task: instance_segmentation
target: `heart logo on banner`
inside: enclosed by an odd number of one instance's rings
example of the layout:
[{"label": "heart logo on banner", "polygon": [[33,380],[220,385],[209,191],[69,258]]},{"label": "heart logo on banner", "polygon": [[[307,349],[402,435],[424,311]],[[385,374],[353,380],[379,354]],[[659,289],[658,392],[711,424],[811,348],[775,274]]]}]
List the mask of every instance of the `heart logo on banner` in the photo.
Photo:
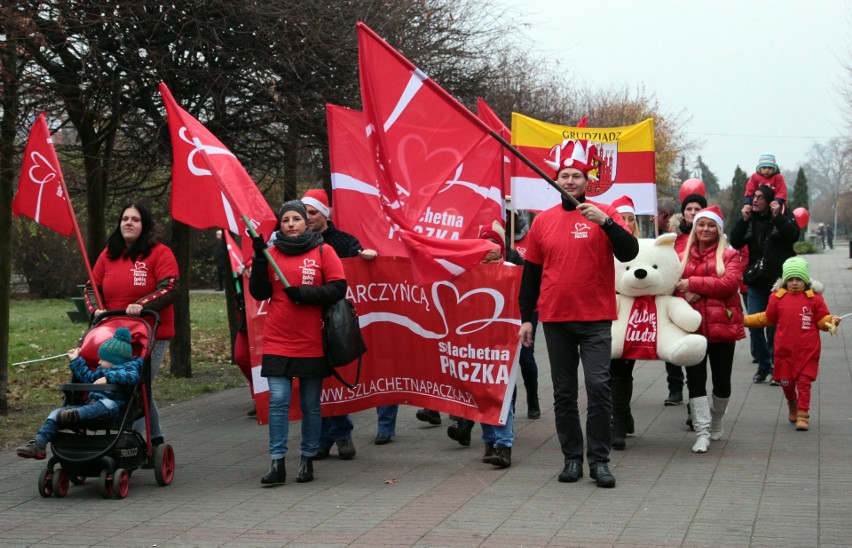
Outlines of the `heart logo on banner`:
[{"label": "heart logo on banner", "polygon": [[500,292],[490,288],[479,288],[460,294],[459,290],[452,282],[442,281],[432,284],[431,296],[434,306],[440,316],[443,327],[442,332],[434,332],[424,327],[408,316],[391,312],[371,312],[359,316],[359,324],[362,329],[375,322],[389,322],[405,327],[415,334],[427,339],[444,339],[450,332],[443,303],[438,292],[440,287],[448,287],[456,298],[452,300],[452,305],[458,305],[467,300],[480,296],[487,297],[483,305],[477,309],[491,310],[488,316],[468,321],[455,328],[455,334],[462,335],[472,333],[486,328],[493,323],[507,323],[520,326],[520,320],[499,317],[505,307],[505,301],[503,296]]},{"label": "heart logo on banner", "polygon": [[460,335],[466,335],[486,328],[493,323],[502,323],[519,324],[518,320],[507,318],[499,318],[505,306],[504,296],[499,291],[489,288],[479,288],[460,294],[455,285],[450,282],[442,281],[432,284],[432,296],[434,304],[444,323],[445,332],[449,333],[449,329],[443,305],[438,294],[438,288],[443,286],[451,289],[456,298],[453,305],[459,305],[464,301],[479,295],[485,295],[490,297],[490,307],[482,307],[482,309],[491,310],[491,314],[482,318],[466,322],[456,327],[455,334]]}]

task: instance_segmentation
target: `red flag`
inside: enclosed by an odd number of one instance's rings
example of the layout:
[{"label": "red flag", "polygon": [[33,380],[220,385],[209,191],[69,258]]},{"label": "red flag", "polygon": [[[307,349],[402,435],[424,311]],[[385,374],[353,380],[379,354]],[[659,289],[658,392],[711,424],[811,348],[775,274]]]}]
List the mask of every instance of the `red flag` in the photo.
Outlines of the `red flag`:
[{"label": "red flag", "polygon": [[[492,140],[488,128],[462,105],[362,23],[358,23],[360,81],[368,136],[376,163],[377,186],[383,210],[409,251],[415,276],[422,282],[446,279],[459,274],[479,262],[493,245],[484,240],[440,239],[415,230],[429,202],[447,181],[463,179],[458,170],[470,153],[479,147],[488,147]],[[446,230],[448,222],[459,222],[441,215],[432,230]]]},{"label": "red flag", "polygon": [[33,126],[25,149],[17,193],[12,203],[12,211],[15,216],[24,215],[64,236],[70,236],[74,229],[74,222],[64,189],[63,176],[44,114],[40,113]]},{"label": "red flag", "polygon": [[271,234],[277,224],[273,213],[255,184],[235,156],[211,133],[199,122],[177,104],[165,84],[160,82],[159,89],[167,111],[173,151],[172,193],[171,210],[172,216],[177,220],[199,229],[218,227],[239,234],[243,233],[238,222],[239,217],[245,215],[256,229],[267,237]]},{"label": "red flag", "polygon": [[238,244],[234,240],[229,231],[223,231],[232,273],[241,274],[245,266],[243,258],[243,254]]},{"label": "red flag", "polygon": [[[356,236],[364,247],[377,250],[382,255],[410,257],[410,250],[401,240],[383,210],[375,173],[376,164],[371,154],[366,134],[366,122],[362,112],[327,104],[327,115],[331,176],[334,208],[333,219],[337,227]],[[412,229],[427,236],[444,239],[477,239],[481,225],[491,225],[495,220],[502,219],[504,206],[499,181],[503,155],[499,143],[493,142],[473,150],[453,172],[451,180],[446,181],[429,197],[425,197],[410,216],[419,220]],[[415,204],[410,199],[402,209],[414,208]]]}]

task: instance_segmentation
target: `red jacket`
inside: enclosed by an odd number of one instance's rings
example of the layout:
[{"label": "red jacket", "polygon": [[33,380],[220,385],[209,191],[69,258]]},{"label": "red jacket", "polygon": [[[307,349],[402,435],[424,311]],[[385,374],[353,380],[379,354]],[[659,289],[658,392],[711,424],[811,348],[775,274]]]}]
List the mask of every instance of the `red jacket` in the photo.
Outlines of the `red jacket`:
[{"label": "red jacket", "polygon": [[681,277],[689,280],[689,291],[701,295],[700,299],[691,306],[702,315],[702,321],[697,333],[705,336],[709,342],[725,342],[732,343],[745,337],[742,308],[739,293],[739,289],[745,265],[740,254],[734,249],[725,249],[723,257],[725,272],[721,277],[716,274],[716,245],[703,252],[699,252],[697,244],[690,249],[690,255]]}]

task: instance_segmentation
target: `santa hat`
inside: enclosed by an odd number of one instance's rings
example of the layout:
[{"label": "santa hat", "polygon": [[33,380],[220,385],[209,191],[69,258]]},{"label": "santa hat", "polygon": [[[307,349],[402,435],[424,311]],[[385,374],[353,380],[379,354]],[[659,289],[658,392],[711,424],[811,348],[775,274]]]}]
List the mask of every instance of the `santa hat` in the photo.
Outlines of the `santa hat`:
[{"label": "santa hat", "polygon": [[[597,180],[597,177],[588,175],[590,171],[597,168],[601,161],[596,146],[588,144],[588,140],[580,139],[567,139],[551,148],[549,155],[545,160],[546,164],[555,170],[555,179],[561,170],[567,168],[573,168],[579,170],[592,180]],[[576,127],[583,128],[588,128],[587,117],[583,117]]]},{"label": "santa hat", "polygon": [[505,232],[499,221],[494,221],[490,227],[487,224],[480,227],[479,239],[492,239],[498,242],[500,245],[505,246]]},{"label": "santa hat", "polygon": [[720,232],[724,231],[724,219],[720,209],[716,206],[710,206],[699,211],[695,216],[693,220],[693,227],[697,226],[698,220],[701,218],[707,218],[713,220],[717,225]]},{"label": "santa hat", "polygon": [[624,195],[620,197],[613,201],[611,205],[621,214],[628,213],[636,215],[634,203],[629,196]]},{"label": "santa hat", "polygon": [[301,201],[307,206],[311,206],[323,214],[326,218],[330,218],[331,214],[331,209],[329,205],[327,194],[323,189],[311,189],[306,192]]}]

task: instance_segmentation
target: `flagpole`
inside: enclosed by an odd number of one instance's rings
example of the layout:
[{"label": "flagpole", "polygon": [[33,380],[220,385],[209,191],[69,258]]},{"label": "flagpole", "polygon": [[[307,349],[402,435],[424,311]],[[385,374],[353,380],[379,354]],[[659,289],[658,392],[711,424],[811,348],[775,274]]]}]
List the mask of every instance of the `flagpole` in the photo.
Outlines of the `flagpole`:
[{"label": "flagpole", "polygon": [[369,34],[395,57],[412,70],[424,75],[423,83],[442,96],[457,110],[481,128],[484,132],[489,134],[494,138],[504,147],[517,157],[556,190],[573,206],[578,206],[579,202],[536,165],[525,156],[482,120],[475,115],[448,92],[421,71],[409,60],[394,48],[363,22],[358,22],[356,27],[362,29]]},{"label": "flagpole", "polygon": [[66,198],[66,203],[70,213],[77,241],[87,272],[97,304],[98,309],[105,310],[101,295],[95,282],[93,272],[77,221],[73,209],[66,185],[64,181],[64,177],[60,177],[60,182]]},{"label": "flagpole", "polygon": [[[229,188],[222,180],[217,170],[213,169],[213,165],[208,154],[204,148],[198,148],[199,152],[206,162],[210,172],[216,181],[225,197],[230,204],[236,203],[232,196]],[[272,258],[267,248],[262,252],[277,275],[284,285],[285,288],[290,286],[290,284],[283,274],[276,262]],[[258,235],[246,214],[241,214],[241,218],[245,225],[251,237],[255,239]]]},{"label": "flagpole", "polygon": [[564,199],[574,206],[580,205],[578,201],[535,164],[524,155],[494,130],[488,129],[490,135],[500,143],[505,148],[518,158],[561,194]]},{"label": "flagpole", "polygon": [[78,245],[86,268],[87,273],[96,301],[98,309],[105,310],[102,298],[94,278],[93,272],[87,252],[82,237],[67,187],[60,169],[60,174],[59,181],[65,197],[65,202],[71,218]]}]

